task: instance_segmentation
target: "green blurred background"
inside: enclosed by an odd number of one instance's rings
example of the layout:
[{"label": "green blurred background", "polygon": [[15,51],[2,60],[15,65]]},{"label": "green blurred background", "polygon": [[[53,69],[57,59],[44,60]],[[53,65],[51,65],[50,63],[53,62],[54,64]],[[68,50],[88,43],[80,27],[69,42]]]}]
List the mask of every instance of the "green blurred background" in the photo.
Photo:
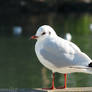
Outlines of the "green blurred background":
[{"label": "green blurred background", "polygon": [[[40,25],[49,25],[53,27],[58,35],[64,38],[66,33],[70,33],[72,36],[72,42],[73,42],[79,46],[81,50],[87,54],[91,59],[92,57],[92,7],[92,0],[0,0],[0,88],[38,88],[50,86],[51,84],[52,77],[51,76],[51,71],[47,69],[41,65],[36,56],[34,49],[35,43],[37,41],[31,40],[29,40],[30,36],[34,35]],[[72,74],[68,74],[68,87],[81,87],[92,86],[92,75],[80,73],[74,73]],[[55,76],[56,77],[55,82],[55,86],[63,86],[64,84],[64,78],[63,74],[58,74],[57,72]]]}]

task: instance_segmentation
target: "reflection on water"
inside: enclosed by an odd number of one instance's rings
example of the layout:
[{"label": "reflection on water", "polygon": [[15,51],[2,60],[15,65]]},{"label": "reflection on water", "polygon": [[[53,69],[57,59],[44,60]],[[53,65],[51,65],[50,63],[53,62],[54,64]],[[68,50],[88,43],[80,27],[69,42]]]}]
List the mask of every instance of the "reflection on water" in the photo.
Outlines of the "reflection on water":
[{"label": "reflection on water", "polygon": [[[92,34],[89,28],[90,23],[91,25],[92,19],[92,18],[90,14],[79,14],[61,15],[57,15],[52,13],[50,14],[45,14],[34,16],[28,16],[24,18],[25,17],[20,18],[20,20],[24,19],[22,22],[25,22],[23,26],[24,33],[25,37],[23,36],[17,38],[10,36],[12,37],[0,37],[0,88],[31,88],[46,87],[51,85],[51,79],[52,81],[51,75],[51,71],[50,71],[42,66],[39,62],[35,54],[34,50],[34,46],[36,41],[32,41],[28,40],[30,35],[34,34],[39,26],[41,25],[48,24],[54,28],[59,36],[64,37],[65,34],[69,32],[72,34],[72,41],[78,45],[81,49],[82,51],[86,53],[92,58],[92,43],[91,38],[92,40]],[[68,87],[73,87],[88,86],[92,86],[92,75],[80,73],[76,73],[72,74],[68,74]],[[63,74],[60,74],[56,73],[55,78],[56,76],[55,82],[55,86],[63,86],[64,84],[64,78]]]}]

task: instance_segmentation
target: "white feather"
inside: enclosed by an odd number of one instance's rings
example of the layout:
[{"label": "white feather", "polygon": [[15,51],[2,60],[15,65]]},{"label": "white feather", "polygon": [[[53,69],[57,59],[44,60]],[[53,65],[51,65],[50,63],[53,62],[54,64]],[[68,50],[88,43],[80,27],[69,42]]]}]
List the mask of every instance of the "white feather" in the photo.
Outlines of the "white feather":
[{"label": "white feather", "polygon": [[[58,36],[57,35],[55,32],[50,26],[45,25],[41,27],[40,27],[37,32],[36,35],[37,37],[38,35],[38,37],[35,47],[36,54],[40,62],[46,67],[54,72],[65,73],[77,72],[81,72],[90,73],[86,70],[90,69],[88,67],[89,63],[90,65],[91,60],[87,55],[80,50],[78,46],[71,42],[63,39]],[[43,32],[47,33],[45,35],[41,35],[42,33]],[[48,33],[50,32],[51,34]]]}]

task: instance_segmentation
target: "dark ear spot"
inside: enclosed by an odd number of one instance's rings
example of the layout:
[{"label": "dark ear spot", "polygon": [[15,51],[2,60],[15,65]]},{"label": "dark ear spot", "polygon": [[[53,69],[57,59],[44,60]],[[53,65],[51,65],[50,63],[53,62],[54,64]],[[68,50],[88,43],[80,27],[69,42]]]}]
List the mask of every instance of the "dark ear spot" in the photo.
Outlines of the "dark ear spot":
[{"label": "dark ear spot", "polygon": [[49,36],[51,33],[52,32],[49,32]]},{"label": "dark ear spot", "polygon": [[88,67],[92,67],[92,61],[88,66]]}]

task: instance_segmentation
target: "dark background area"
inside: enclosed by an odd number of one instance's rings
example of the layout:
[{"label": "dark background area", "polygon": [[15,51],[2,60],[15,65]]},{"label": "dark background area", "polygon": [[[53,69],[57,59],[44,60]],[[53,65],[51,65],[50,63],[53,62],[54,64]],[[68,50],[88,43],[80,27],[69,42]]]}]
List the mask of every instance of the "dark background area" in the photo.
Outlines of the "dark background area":
[{"label": "dark background area", "polygon": [[[32,16],[35,16],[43,14],[45,15],[46,14],[53,13],[57,14],[61,14],[65,16],[68,14],[72,13],[77,14],[75,13],[79,14],[87,12],[92,13],[92,1],[90,0],[0,0],[0,35],[6,35],[10,36],[12,35],[12,31],[14,26],[21,26],[23,29],[23,35],[29,34],[33,33],[34,29],[34,25],[33,25],[34,23],[33,22],[38,20],[32,19]],[[26,25],[29,24],[28,22],[28,20],[30,23],[30,25]],[[39,25],[42,25],[42,23],[39,23]],[[34,24],[37,25],[37,24],[38,23]]]}]

